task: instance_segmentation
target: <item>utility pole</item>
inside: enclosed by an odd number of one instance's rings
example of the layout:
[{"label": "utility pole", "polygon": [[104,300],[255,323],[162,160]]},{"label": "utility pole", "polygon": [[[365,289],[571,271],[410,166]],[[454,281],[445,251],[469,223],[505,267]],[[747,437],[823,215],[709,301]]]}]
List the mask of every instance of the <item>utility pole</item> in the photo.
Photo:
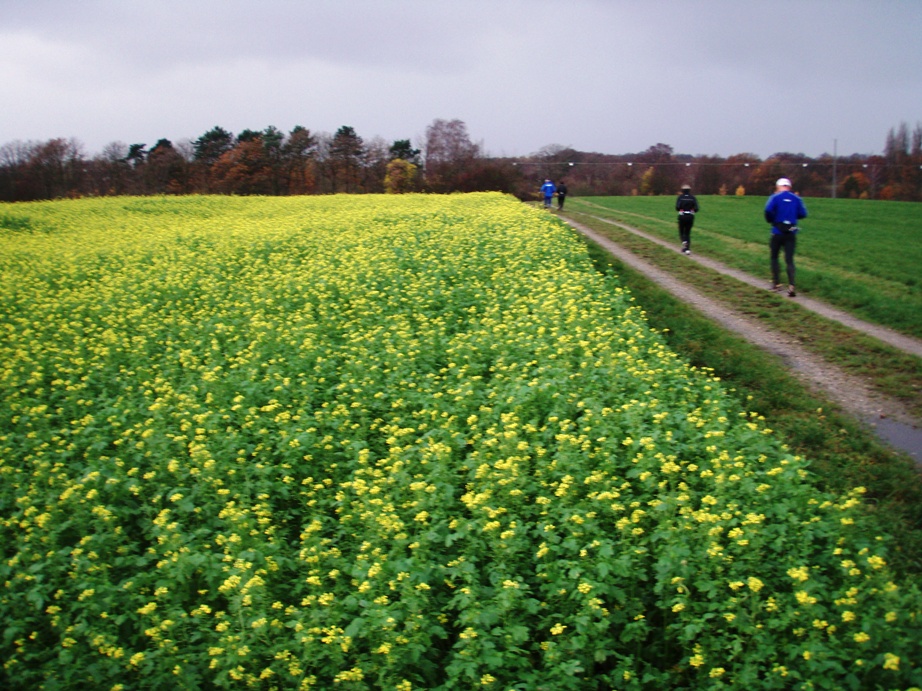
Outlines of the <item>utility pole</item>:
[{"label": "utility pole", "polygon": [[834,148],[832,170],[832,198],[835,199],[836,197],[837,181],[837,139],[834,139]]}]

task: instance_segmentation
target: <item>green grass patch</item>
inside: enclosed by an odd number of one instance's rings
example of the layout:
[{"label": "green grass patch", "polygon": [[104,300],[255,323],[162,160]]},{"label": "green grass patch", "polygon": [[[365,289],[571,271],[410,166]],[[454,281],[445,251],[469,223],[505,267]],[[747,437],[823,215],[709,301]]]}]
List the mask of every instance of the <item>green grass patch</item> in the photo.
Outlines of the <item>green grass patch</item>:
[{"label": "green grass patch", "polygon": [[[805,200],[809,215],[803,222],[797,250],[797,283],[800,290],[865,319],[917,337],[922,337],[922,280],[919,276],[919,267],[922,263],[922,203],[911,203],[837,199],[809,198]],[[769,227],[762,218],[766,197],[703,196],[698,198],[701,207],[692,236],[696,250],[736,268],[770,280],[768,250]],[[568,199],[569,209],[618,220],[668,240],[678,242],[673,197],[605,197]]]}]

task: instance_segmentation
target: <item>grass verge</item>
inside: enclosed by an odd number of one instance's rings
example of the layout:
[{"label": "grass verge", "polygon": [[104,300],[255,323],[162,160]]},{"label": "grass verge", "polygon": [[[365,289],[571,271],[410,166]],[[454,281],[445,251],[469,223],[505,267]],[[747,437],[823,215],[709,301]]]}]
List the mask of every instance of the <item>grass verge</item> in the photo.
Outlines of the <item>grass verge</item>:
[{"label": "grass verge", "polygon": [[832,402],[810,391],[773,358],[745,340],[722,329],[636,271],[617,260],[596,244],[586,240],[592,258],[600,272],[617,274],[642,305],[652,326],[663,331],[670,346],[696,366],[713,369],[747,408],[761,413],[793,452],[810,459],[817,484],[828,491],[841,492],[857,486],[867,487],[866,504],[893,538],[893,566],[900,574],[918,579],[922,572],[922,477],[909,457],[894,452],[876,440],[873,434],[840,410]]}]

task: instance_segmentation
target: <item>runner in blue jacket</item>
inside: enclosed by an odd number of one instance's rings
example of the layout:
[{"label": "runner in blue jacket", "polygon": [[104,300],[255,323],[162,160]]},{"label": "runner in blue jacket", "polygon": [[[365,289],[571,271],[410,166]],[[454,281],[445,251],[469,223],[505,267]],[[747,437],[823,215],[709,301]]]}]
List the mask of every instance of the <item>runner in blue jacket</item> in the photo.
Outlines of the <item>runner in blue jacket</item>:
[{"label": "runner in blue jacket", "polygon": [[544,197],[544,204],[545,208],[551,208],[553,195],[556,191],[556,187],[550,179],[546,179],[543,186],[541,187],[541,191]]},{"label": "runner in blue jacket", "polygon": [[781,291],[780,278],[779,253],[783,249],[785,258],[788,281],[788,295],[793,298],[796,294],[795,287],[795,270],[794,257],[799,220],[807,217],[807,210],[801,198],[791,192],[791,181],[786,178],[780,178],[776,183],[776,192],[769,198],[764,211],[765,220],[773,225],[770,243],[773,290]]}]

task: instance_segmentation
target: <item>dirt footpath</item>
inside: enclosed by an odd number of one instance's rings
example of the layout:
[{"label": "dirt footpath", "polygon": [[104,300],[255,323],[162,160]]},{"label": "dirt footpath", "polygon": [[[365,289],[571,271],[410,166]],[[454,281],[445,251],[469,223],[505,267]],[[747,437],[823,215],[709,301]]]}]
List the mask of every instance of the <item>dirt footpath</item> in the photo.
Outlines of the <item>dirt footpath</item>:
[{"label": "dirt footpath", "polygon": [[[922,358],[922,341],[881,326],[867,322],[818,300],[800,295],[797,298],[798,305],[877,339],[909,354]],[[731,277],[758,288],[766,288],[767,280],[758,278],[715,260],[692,253],[689,259],[720,273]],[[598,216],[591,216],[593,219],[619,227],[647,240],[671,249],[675,249],[675,245],[628,225]],[[574,225],[568,219],[562,219]]]},{"label": "dirt footpath", "polygon": [[[881,438],[912,456],[918,463],[922,463],[922,421],[912,418],[898,401],[880,395],[861,380],[809,352],[789,337],[771,330],[705,295],[589,228],[571,219],[561,217],[565,222],[630,267],[642,273],[681,300],[728,329],[778,357],[803,381],[813,388],[822,392],[856,418],[870,425]],[[919,341],[857,319],[816,300],[797,297],[799,304],[922,358],[922,345]],[[694,256],[690,258],[713,269],[760,287],[765,287],[765,282],[709,259]],[[607,219],[597,218],[664,245],[672,246],[637,229]]]}]

